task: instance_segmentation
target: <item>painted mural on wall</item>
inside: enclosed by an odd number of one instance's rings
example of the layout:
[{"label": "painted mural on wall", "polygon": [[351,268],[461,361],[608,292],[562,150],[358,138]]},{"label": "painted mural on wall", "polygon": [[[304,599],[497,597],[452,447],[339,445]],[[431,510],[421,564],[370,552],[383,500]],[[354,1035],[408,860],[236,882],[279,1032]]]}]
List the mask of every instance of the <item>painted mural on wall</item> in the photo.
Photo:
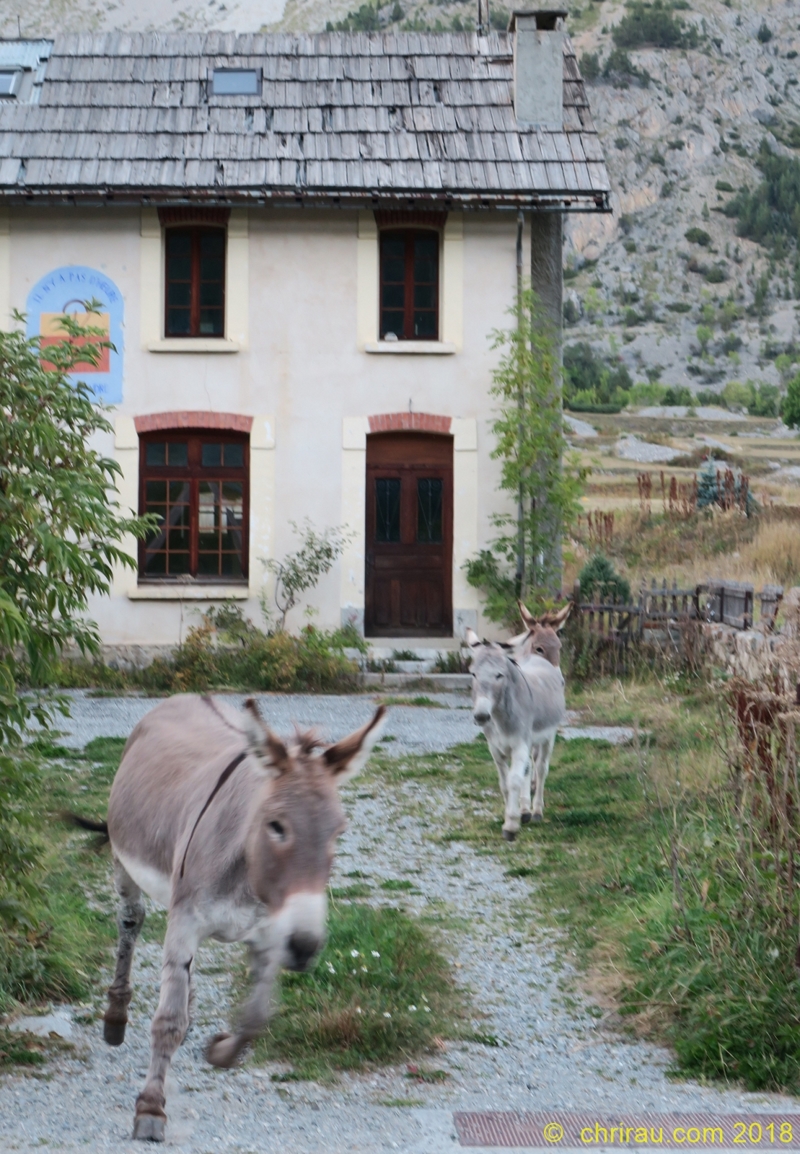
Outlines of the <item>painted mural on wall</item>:
[{"label": "painted mural on wall", "polygon": [[[122,294],[111,279],[98,270],[83,266],[71,265],[53,270],[39,280],[28,295],[26,308],[28,336],[39,336],[43,347],[64,339],[64,331],[59,322],[66,312],[78,323],[101,329],[115,349],[104,349],[97,364],[78,363],[70,376],[73,381],[83,380],[92,390],[96,399],[107,404],[120,404],[123,394],[123,322],[124,302]],[[87,313],[84,303],[88,300],[100,301],[96,312]]]}]

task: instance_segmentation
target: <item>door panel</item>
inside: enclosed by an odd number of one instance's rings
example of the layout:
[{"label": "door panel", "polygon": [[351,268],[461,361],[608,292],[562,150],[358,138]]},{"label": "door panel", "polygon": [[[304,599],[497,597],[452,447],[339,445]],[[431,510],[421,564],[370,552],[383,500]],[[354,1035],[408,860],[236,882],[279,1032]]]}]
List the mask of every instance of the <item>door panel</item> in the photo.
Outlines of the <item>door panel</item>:
[{"label": "door panel", "polygon": [[412,433],[389,433],[368,436],[367,447],[365,630],[368,636],[440,636],[452,633],[452,437]]}]

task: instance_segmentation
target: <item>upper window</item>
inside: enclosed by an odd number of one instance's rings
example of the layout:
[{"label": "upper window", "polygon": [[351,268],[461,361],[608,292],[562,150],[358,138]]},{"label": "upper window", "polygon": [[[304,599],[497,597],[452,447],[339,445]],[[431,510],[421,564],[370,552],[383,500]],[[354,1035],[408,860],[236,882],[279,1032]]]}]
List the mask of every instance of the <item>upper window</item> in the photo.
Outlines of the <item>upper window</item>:
[{"label": "upper window", "polygon": [[18,93],[23,74],[21,69],[0,69],[0,97],[15,97]]},{"label": "upper window", "polygon": [[224,337],[225,257],[225,231],[218,228],[189,227],[185,228],[169,228],[166,233],[166,302],[165,335],[169,337]]},{"label": "upper window", "polygon": [[261,88],[261,69],[251,69],[221,68],[212,70],[210,87],[212,95],[259,95]]},{"label": "upper window", "polygon": [[140,510],[157,516],[158,526],[139,546],[139,577],[158,579],[172,579],[186,576],[208,581],[243,581],[248,577],[249,445],[246,437],[226,432],[210,431],[201,433],[174,432],[150,434],[140,440]]},{"label": "upper window", "polygon": [[435,231],[394,230],[380,233],[380,339],[385,340],[438,340],[439,328],[438,312],[439,296],[439,237]]}]

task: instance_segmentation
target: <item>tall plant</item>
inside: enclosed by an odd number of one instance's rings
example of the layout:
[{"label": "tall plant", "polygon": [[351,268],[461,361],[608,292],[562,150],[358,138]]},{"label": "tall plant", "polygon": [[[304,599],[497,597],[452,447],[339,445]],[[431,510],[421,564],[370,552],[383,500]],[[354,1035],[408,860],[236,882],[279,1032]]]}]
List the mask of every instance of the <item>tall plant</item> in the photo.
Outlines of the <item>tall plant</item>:
[{"label": "tall plant", "polygon": [[489,545],[465,565],[468,581],[484,593],[486,614],[491,620],[509,624],[516,619],[516,599],[543,601],[558,591],[561,581],[561,542],[565,531],[576,520],[585,474],[575,454],[567,454],[561,403],[561,370],[557,332],[531,288],[522,286],[509,313],[514,323],[508,328],[491,332],[492,347],[501,354],[493,375],[491,394],[497,401],[497,415],[491,427],[497,442],[491,456],[501,461],[500,489],[513,499],[516,509],[492,516],[497,535]]},{"label": "tall plant", "polygon": [[[31,716],[31,705],[18,691],[21,663],[28,666],[37,682],[47,681],[48,671],[66,646],[75,645],[83,652],[96,653],[99,647],[97,628],[87,615],[89,596],[109,592],[114,566],[136,564],[123,543],[127,535],[143,536],[149,521],[122,513],[114,497],[119,465],[90,446],[94,436],[114,431],[84,382],[73,383],[68,376],[78,364],[97,363],[103,348],[110,347],[99,328],[81,326],[68,316],[63,321],[64,339],[47,347],[45,356],[38,337],[28,338],[20,331],[0,332],[0,746],[16,743]],[[88,300],[84,306],[90,315],[100,305]]]}]

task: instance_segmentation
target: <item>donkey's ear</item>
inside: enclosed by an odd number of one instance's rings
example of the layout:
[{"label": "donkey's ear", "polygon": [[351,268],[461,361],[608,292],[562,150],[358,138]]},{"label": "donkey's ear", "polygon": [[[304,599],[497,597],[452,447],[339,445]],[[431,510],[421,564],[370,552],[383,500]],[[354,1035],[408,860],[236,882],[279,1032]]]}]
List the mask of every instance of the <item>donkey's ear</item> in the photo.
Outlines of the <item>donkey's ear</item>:
[{"label": "donkey's ear", "polygon": [[573,602],[569,600],[562,609],[557,613],[551,615],[548,623],[557,632],[563,628],[572,610]]},{"label": "donkey's ear", "polygon": [[514,649],[521,645],[529,637],[530,631],[527,629],[523,632],[516,635],[505,642],[501,643],[504,649]]},{"label": "donkey's ear", "polygon": [[290,768],[291,759],[286,746],[263,722],[254,699],[249,697],[245,702],[245,725],[244,729],[250,751],[257,757],[265,769],[282,774]]},{"label": "donkey's ear", "polygon": [[387,708],[381,704],[371,720],[363,727],[326,749],[322,755],[323,760],[339,785],[355,775],[364,767],[373,748],[383,732]]},{"label": "donkey's ear", "polygon": [[480,639],[472,628],[468,627],[466,631],[465,638],[466,642],[469,647],[474,648],[481,644]]},{"label": "donkey's ear", "polygon": [[527,630],[533,629],[537,623],[536,619],[530,612],[521,600],[518,600],[518,605],[523,622]]}]

